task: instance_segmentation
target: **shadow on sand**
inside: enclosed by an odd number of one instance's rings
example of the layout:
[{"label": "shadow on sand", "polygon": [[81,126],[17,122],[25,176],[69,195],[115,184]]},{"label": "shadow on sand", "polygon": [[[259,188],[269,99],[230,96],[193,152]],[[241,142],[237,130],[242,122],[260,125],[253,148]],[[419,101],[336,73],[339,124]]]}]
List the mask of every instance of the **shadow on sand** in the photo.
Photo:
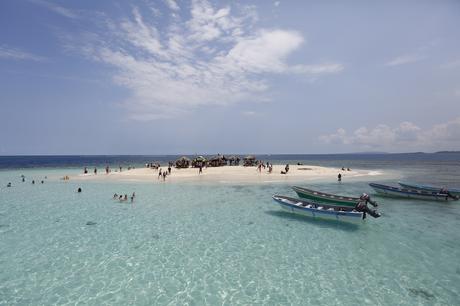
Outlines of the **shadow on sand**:
[{"label": "shadow on sand", "polygon": [[264,212],[269,215],[286,219],[291,221],[304,222],[308,223],[313,224],[320,227],[337,229],[347,231],[355,231],[359,229],[361,225],[342,221],[322,219],[320,218],[314,218],[306,216],[299,215],[283,211],[279,211],[269,210]]}]

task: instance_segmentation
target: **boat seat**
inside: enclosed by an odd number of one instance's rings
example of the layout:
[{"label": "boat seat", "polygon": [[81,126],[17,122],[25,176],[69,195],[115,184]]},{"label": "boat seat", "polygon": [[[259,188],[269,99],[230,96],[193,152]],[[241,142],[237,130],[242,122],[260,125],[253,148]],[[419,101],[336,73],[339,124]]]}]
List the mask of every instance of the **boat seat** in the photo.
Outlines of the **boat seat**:
[{"label": "boat seat", "polygon": [[334,211],[334,209],[333,208],[329,208],[328,211]]},{"label": "boat seat", "polygon": [[305,208],[311,208],[313,206],[309,204],[305,206],[307,207]]},{"label": "boat seat", "polygon": [[322,210],[323,208],[324,207],[320,206],[316,208],[319,210]]}]

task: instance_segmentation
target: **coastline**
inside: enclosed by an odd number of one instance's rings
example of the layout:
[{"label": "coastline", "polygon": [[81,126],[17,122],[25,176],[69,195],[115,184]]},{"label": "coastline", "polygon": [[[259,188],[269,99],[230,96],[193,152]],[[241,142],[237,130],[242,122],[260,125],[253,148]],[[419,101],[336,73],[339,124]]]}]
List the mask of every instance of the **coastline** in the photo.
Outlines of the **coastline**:
[{"label": "coastline", "polygon": [[[90,173],[69,176],[71,180],[82,181],[90,180],[142,182],[160,183],[177,182],[184,183],[188,182],[193,183],[202,182],[213,183],[281,183],[286,182],[317,181],[337,181],[337,177],[340,172],[343,180],[361,178],[365,178],[383,175],[382,171],[353,169],[348,171],[335,168],[310,165],[291,165],[288,174],[280,174],[284,169],[285,165],[273,165],[273,172],[269,174],[266,168],[259,172],[257,167],[231,166],[213,167],[203,168],[203,173],[199,174],[198,168],[172,168],[171,174],[167,176],[165,180],[158,176],[158,169],[140,168],[120,171],[112,171],[108,174],[100,172],[100,168],[98,174],[93,174],[89,168]],[[167,170],[164,166],[161,170]]]}]

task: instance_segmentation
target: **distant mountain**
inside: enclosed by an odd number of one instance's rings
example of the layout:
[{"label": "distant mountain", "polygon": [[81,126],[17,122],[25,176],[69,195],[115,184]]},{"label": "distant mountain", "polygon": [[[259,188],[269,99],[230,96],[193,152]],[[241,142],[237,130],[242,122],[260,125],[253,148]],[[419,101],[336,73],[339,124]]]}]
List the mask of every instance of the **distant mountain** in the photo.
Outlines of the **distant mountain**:
[{"label": "distant mountain", "polygon": [[460,153],[460,151],[438,151],[434,153],[458,153],[456,154]]},{"label": "distant mountain", "polygon": [[346,153],[343,154],[392,154],[388,152],[387,152],[371,151],[369,152],[360,152]]}]

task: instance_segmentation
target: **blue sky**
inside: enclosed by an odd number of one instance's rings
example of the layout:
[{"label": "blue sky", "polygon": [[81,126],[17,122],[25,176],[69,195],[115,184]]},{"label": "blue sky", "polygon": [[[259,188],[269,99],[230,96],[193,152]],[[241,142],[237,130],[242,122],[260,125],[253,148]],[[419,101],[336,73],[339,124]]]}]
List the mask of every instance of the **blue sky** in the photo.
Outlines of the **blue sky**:
[{"label": "blue sky", "polygon": [[98,1],[0,0],[0,99],[2,119],[0,123],[0,155],[27,154],[161,154],[228,153],[331,153],[369,151],[407,152],[415,151],[460,150],[460,1],[176,1],[170,0]]}]

